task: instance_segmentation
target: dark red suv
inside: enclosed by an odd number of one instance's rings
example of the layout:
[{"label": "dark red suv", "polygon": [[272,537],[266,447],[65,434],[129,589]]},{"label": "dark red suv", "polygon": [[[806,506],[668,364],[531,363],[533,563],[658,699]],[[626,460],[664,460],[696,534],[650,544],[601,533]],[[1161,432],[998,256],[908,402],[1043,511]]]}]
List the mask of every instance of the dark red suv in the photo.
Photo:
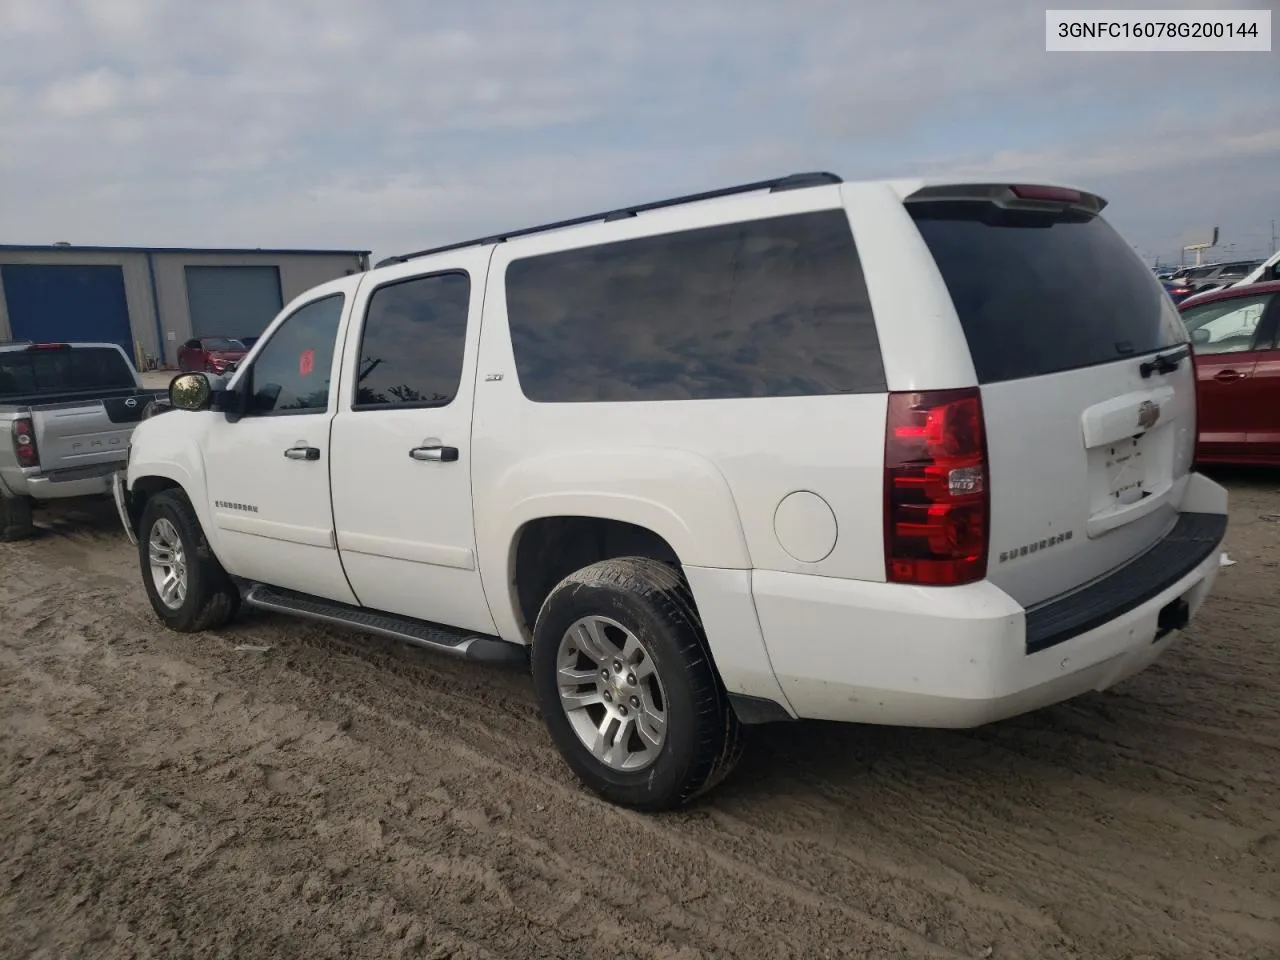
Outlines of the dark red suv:
[{"label": "dark red suv", "polygon": [[205,371],[221,375],[225,371],[228,364],[241,360],[249,350],[241,341],[231,338],[214,336],[210,337],[193,338],[183,343],[178,352],[178,366],[181,371]]}]

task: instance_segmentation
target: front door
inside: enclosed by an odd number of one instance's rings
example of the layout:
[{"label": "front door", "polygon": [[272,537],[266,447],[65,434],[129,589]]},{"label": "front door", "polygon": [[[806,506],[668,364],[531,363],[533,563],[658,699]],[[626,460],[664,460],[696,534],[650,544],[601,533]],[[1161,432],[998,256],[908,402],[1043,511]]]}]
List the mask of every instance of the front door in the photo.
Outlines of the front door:
[{"label": "front door", "polygon": [[349,603],[357,602],[343,574],[335,542],[330,497],[330,431],[338,374],[335,348],[347,293],[325,287],[276,326],[251,366],[242,370],[233,385],[250,393],[244,417],[233,422],[216,413],[204,450],[210,514],[217,529],[219,558],[230,573],[248,579]]},{"label": "front door", "polygon": [[490,634],[497,632],[480,582],[471,499],[471,413],[487,250],[466,250],[380,272],[387,279],[361,288],[352,312],[347,365],[332,433],[334,513],[338,545],[350,584],[366,607]]},{"label": "front door", "polygon": [[1247,426],[1246,441],[1251,457],[1273,463],[1280,462],[1280,294],[1273,294],[1266,313],[1260,323],[1254,370],[1246,401],[1250,410]]},{"label": "front door", "polygon": [[1197,373],[1198,456],[1206,460],[1234,460],[1248,455],[1247,438],[1249,418],[1248,398],[1252,395],[1253,379],[1259,355],[1257,340],[1263,315],[1271,298],[1267,293],[1215,301],[1187,309],[1182,317],[1192,337]]}]

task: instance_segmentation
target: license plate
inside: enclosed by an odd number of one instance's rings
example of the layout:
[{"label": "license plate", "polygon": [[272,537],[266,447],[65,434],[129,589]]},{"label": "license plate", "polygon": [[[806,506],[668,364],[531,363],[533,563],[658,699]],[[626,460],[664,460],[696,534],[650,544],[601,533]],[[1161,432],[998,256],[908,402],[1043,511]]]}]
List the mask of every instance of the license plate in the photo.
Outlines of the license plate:
[{"label": "license plate", "polygon": [[1146,469],[1143,459],[1143,437],[1130,438],[1107,445],[1105,466],[1111,501],[1116,505],[1127,505],[1141,499],[1144,495],[1144,484]]}]

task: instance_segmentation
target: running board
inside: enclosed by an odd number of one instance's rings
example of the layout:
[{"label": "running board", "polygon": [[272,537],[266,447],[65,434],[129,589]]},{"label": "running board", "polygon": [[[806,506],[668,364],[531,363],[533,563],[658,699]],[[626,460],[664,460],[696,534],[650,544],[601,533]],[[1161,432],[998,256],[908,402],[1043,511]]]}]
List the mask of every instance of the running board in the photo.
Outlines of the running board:
[{"label": "running board", "polygon": [[356,607],[329,600],[256,583],[249,586],[243,597],[244,602],[259,609],[303,617],[378,635],[477,662],[498,663],[523,666],[526,658],[526,648],[495,637],[483,636],[411,618]]}]

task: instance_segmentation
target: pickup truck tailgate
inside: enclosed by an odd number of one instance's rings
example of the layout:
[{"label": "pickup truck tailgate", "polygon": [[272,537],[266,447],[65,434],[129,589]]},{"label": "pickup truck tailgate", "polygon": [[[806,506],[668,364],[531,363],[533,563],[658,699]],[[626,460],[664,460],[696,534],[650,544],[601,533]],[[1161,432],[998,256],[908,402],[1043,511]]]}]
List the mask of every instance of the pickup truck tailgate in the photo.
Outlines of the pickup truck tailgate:
[{"label": "pickup truck tailgate", "polygon": [[148,392],[131,396],[32,406],[30,414],[34,425],[41,470],[50,473],[114,463],[127,459],[129,441],[133,429],[153,395]]}]

